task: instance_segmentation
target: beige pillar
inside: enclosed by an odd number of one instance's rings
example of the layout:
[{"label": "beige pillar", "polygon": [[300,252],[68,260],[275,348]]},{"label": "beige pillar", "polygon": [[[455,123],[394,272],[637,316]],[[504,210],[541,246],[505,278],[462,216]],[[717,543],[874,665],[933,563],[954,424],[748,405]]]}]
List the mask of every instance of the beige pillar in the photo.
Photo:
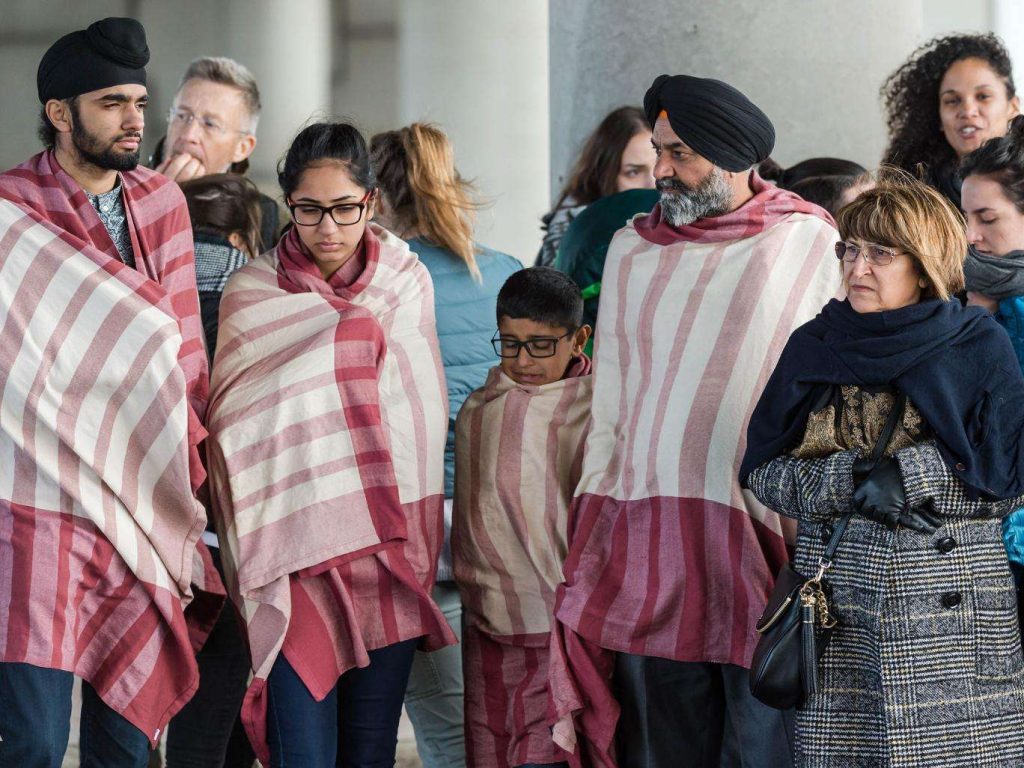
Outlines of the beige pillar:
[{"label": "beige pillar", "polygon": [[463,175],[475,181],[480,192],[493,203],[478,219],[477,239],[484,244],[510,253],[531,264],[540,245],[539,219],[548,207],[548,3],[544,0],[401,0],[399,7],[399,114],[402,125],[415,121],[440,122],[453,142],[457,165]]}]

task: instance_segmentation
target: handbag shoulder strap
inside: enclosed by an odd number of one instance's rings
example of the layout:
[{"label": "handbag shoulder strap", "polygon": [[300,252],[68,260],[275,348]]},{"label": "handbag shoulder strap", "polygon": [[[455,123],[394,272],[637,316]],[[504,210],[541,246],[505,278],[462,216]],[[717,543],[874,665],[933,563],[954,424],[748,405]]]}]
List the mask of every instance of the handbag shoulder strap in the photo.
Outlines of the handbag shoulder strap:
[{"label": "handbag shoulder strap", "polygon": [[[869,457],[873,466],[877,466],[893,436],[896,426],[902,418],[906,405],[906,394],[899,390],[882,431]],[[854,513],[851,512],[843,516],[837,523],[822,556],[825,561],[831,561]]]}]

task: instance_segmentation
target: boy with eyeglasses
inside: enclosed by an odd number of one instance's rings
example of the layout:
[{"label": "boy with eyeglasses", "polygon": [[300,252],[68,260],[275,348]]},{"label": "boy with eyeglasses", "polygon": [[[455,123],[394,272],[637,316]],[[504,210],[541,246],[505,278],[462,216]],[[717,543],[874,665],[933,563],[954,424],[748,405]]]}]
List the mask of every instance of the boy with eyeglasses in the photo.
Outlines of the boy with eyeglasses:
[{"label": "boy with eyeglasses", "polygon": [[498,332],[492,341],[501,363],[491,370],[485,386],[469,396],[457,419],[455,493],[452,544],[455,578],[464,601],[463,652],[467,764],[480,768],[565,765],[568,755],[553,743],[548,720],[548,646],[556,590],[562,579],[562,563],[567,550],[569,504],[580,473],[592,393],[589,358],[582,352],[592,329],[582,323],[583,300],[579,288],[568,276],[552,268],[534,267],[514,273],[503,285],[497,300]]}]

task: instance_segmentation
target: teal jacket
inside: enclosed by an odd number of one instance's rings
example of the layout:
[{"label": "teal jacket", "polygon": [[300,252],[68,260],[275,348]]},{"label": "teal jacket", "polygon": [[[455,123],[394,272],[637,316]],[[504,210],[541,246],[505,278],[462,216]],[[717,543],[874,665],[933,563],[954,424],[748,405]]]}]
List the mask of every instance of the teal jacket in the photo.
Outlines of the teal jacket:
[{"label": "teal jacket", "polygon": [[445,450],[445,498],[452,498],[454,485],[454,431],[455,419],[466,397],[485,383],[488,371],[499,361],[490,342],[497,329],[496,312],[497,294],[507,278],[523,267],[519,261],[506,254],[482,247],[476,258],[483,282],[476,282],[463,260],[451,252],[419,238],[411,238],[408,242],[410,248],[426,267],[432,279],[435,297],[435,313],[441,356],[447,383],[449,406],[448,438]]},{"label": "teal jacket", "polygon": [[[1006,330],[1011,340],[1019,362],[1024,370],[1024,296],[1018,296],[1000,301],[996,317]],[[1003,535],[1009,558],[1017,567],[1014,571],[1018,573],[1024,571],[1024,509],[1020,509],[1005,518],[1003,522]]]}]

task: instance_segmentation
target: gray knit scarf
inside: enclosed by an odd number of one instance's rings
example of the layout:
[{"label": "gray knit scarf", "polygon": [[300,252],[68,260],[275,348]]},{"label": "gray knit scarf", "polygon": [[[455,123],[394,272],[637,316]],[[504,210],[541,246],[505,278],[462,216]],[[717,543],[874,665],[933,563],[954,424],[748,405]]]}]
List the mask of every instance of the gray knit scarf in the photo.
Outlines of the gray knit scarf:
[{"label": "gray knit scarf", "polygon": [[997,257],[978,252],[974,247],[970,247],[964,265],[966,289],[986,296],[993,299],[998,300],[1024,295],[1024,251],[1012,251],[1003,256]]}]

